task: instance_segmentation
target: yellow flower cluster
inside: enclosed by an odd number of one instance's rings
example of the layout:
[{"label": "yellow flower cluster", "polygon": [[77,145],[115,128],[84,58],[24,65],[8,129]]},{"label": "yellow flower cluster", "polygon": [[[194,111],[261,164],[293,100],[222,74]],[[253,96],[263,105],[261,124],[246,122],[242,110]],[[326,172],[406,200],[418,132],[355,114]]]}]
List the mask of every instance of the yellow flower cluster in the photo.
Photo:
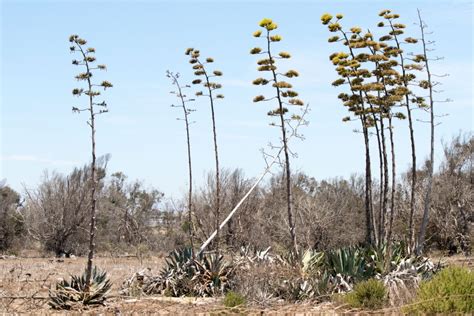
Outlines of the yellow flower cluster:
[{"label": "yellow flower cluster", "polygon": [[269,31],[276,29],[278,27],[277,24],[272,21],[272,20],[268,18],[265,18],[261,20],[259,24],[260,26],[265,28]]}]

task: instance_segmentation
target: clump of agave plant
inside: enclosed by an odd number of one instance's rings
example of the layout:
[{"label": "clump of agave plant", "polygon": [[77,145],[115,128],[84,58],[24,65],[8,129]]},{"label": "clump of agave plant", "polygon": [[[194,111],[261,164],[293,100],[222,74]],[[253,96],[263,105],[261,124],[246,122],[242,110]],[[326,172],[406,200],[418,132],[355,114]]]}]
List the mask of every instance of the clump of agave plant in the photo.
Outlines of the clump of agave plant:
[{"label": "clump of agave plant", "polygon": [[172,252],[166,259],[166,264],[158,276],[149,278],[144,283],[142,287],[143,294],[159,294],[176,297],[185,296],[196,296],[205,297],[212,296],[224,293],[231,288],[231,278],[236,266],[224,260],[223,255],[209,254],[202,255],[194,258],[192,250],[188,249],[180,249]]},{"label": "clump of agave plant", "polygon": [[[286,280],[279,289],[280,295],[292,297],[296,300],[314,297],[317,292],[320,296],[325,291],[329,293],[342,293],[351,291],[355,283],[372,278],[377,278],[382,280],[388,289],[390,294],[395,300],[400,301],[402,296],[411,288],[418,285],[419,281],[427,278],[440,269],[440,265],[435,264],[427,258],[421,257],[410,257],[405,252],[405,244],[396,242],[392,247],[391,257],[387,258],[388,251],[385,245],[367,248],[354,246],[336,249],[323,252],[308,249],[300,258],[289,257],[280,259],[285,266],[299,266],[301,277]],[[387,270],[386,260],[391,260]]]},{"label": "clump of agave plant", "polygon": [[[226,261],[222,255],[207,254],[195,258],[190,249],[175,250],[167,257],[165,266],[156,277],[140,273],[136,275],[141,277],[140,282],[128,282],[123,293],[136,294],[137,289],[144,295],[158,294],[175,297],[186,296],[199,296],[204,297],[220,295],[230,290],[239,289],[251,301],[263,304],[268,300],[281,299],[292,301],[323,299],[334,293],[343,293],[351,291],[356,283],[372,278],[380,279],[387,287],[390,300],[399,300],[410,288],[437,271],[439,267],[426,258],[418,257],[410,257],[405,254],[403,244],[395,244],[392,249],[390,260],[389,270],[386,270],[387,250],[384,246],[378,248],[348,247],[326,251],[308,250],[299,255],[278,256],[270,253],[270,248],[260,251],[251,251],[249,247],[241,249],[232,262]],[[266,277],[260,273],[265,270]],[[132,284],[139,285],[132,289]]]},{"label": "clump of agave plant", "polygon": [[430,279],[435,273],[441,269],[441,263],[436,264],[427,258],[419,257],[407,257],[401,259],[397,266],[390,272],[383,276],[379,276],[388,291],[389,302],[391,306],[401,306],[410,303],[413,297],[414,290],[418,288],[422,280]]},{"label": "clump of agave plant", "polygon": [[55,309],[64,309],[68,310],[79,304],[86,305],[103,305],[111,288],[112,284],[107,277],[107,273],[105,271],[101,271],[94,267],[90,284],[87,284],[85,271],[81,276],[71,276],[71,281],[63,280],[57,283],[54,290],[49,290],[49,299],[48,304]]}]

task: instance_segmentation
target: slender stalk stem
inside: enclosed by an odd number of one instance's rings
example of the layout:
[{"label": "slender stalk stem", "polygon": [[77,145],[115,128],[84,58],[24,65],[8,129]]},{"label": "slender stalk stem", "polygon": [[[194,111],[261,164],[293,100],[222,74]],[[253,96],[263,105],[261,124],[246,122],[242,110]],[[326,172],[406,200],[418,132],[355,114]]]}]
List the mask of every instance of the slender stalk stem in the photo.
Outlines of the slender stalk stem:
[{"label": "slender stalk stem", "polygon": [[393,222],[395,210],[395,205],[396,183],[396,163],[395,156],[394,137],[392,120],[392,116],[390,113],[388,118],[389,126],[389,134],[391,149],[392,174],[391,194],[390,207],[390,211],[389,226],[387,231],[386,242],[389,253],[391,253],[391,244],[392,234]]},{"label": "slender stalk stem", "polygon": [[427,77],[429,93],[430,119],[430,159],[428,165],[428,182],[425,195],[423,217],[419,234],[416,252],[419,256],[423,253],[424,241],[425,243],[426,230],[429,219],[429,213],[431,206],[431,199],[433,182],[434,164],[434,139],[435,135],[434,110],[433,89],[432,84],[432,75],[429,66],[425,36],[425,25],[421,17],[420,11],[418,8],[418,16],[420,25],[422,46],[423,46],[423,53]]},{"label": "slender stalk stem", "polygon": [[[410,204],[408,235],[409,242],[408,243],[408,250],[413,252],[415,235],[414,223],[415,201],[415,196],[417,177],[416,166],[417,162],[416,157],[416,150],[414,132],[413,122],[412,115],[412,110],[410,106],[410,98],[409,94],[405,94],[405,106],[407,110],[408,124],[410,136],[411,152],[412,163],[411,170],[411,181]],[[390,26],[394,33],[393,37],[394,37],[396,45],[399,51],[400,62],[400,66],[402,74],[403,82],[404,87],[408,89],[408,82],[407,75],[405,67],[405,60],[398,37],[395,31],[395,29],[391,20],[389,20]]]},{"label": "slender stalk stem", "polygon": [[[372,183],[371,165],[370,150],[370,143],[368,129],[367,124],[367,120],[365,104],[362,91],[359,91],[360,106],[362,107],[362,113],[360,116],[364,138],[365,152],[365,199],[366,221],[366,244],[371,246],[374,242],[374,230],[372,218],[373,216],[373,206]],[[349,51],[352,59],[356,60],[355,54],[351,46],[348,44]],[[344,38],[347,43],[351,43],[345,31],[341,30],[340,31]],[[354,90],[349,79],[349,85],[350,83],[352,94],[357,94]],[[358,75],[355,77],[360,78],[360,76]]]},{"label": "slender stalk stem", "polygon": [[212,89],[208,74],[204,66],[198,58],[196,58],[199,65],[200,65],[205,77],[206,85],[209,94],[208,95],[210,101],[211,115],[212,123],[213,139],[214,149],[215,163],[216,173],[215,178],[216,184],[215,207],[215,223],[214,225],[216,230],[215,247],[217,253],[219,253],[219,248],[220,238],[219,233],[220,229],[219,225],[220,221],[220,206],[221,202],[220,191],[221,187],[220,182],[219,157],[218,152],[218,148],[216,127],[216,123],[214,105],[213,89]]},{"label": "slender stalk stem", "polygon": [[91,201],[90,218],[89,241],[89,247],[87,264],[86,269],[86,282],[88,288],[91,284],[93,261],[95,248],[96,212],[97,197],[96,196],[97,185],[96,174],[96,147],[95,136],[96,132],[95,127],[95,117],[93,97],[89,63],[87,60],[86,55],[80,44],[76,42],[83,56],[88,75],[87,77],[87,81],[89,92],[89,108],[90,118],[89,125],[91,129],[91,152],[92,156],[91,169]]},{"label": "slender stalk stem", "polygon": [[[286,133],[286,125],[284,116],[283,103],[281,96],[281,92],[278,86],[278,80],[277,75],[275,69],[271,68],[271,70],[273,77],[277,94],[276,95],[278,101],[279,115],[282,135],[283,149],[285,160],[285,173],[286,193],[287,211],[289,230],[293,249],[296,255],[298,252],[298,247],[296,235],[296,230],[294,217],[293,210],[292,195],[291,184],[291,177],[290,162],[288,145],[288,141]],[[271,31],[267,30],[267,54],[270,61],[270,65],[272,66],[274,61],[273,57],[271,53],[271,47],[270,32]]]},{"label": "slender stalk stem", "polygon": [[193,186],[192,169],[191,146],[190,136],[189,121],[189,111],[186,106],[181,86],[176,75],[170,73],[171,77],[178,89],[178,95],[181,101],[185,123],[187,147],[188,165],[189,188],[188,193],[188,210],[189,232],[190,244],[194,256],[194,232],[193,217],[192,198]]}]

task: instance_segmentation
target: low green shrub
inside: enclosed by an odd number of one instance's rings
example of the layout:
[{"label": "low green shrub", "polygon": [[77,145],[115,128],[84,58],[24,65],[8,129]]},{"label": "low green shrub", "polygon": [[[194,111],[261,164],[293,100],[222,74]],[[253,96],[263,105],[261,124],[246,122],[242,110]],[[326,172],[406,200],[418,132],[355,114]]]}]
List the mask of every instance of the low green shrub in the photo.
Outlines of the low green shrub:
[{"label": "low green shrub", "polygon": [[437,274],[429,281],[422,282],[418,291],[416,301],[405,309],[406,312],[411,313],[472,313],[474,310],[474,273],[466,268],[456,267],[448,267]]},{"label": "low green shrub", "polygon": [[233,291],[228,291],[230,292],[227,292],[224,298],[224,305],[227,307],[234,307],[238,306],[243,305],[246,303],[244,296],[238,293]]},{"label": "low green shrub", "polygon": [[355,285],[354,290],[346,295],[344,299],[346,303],[353,307],[360,308],[374,309],[378,309],[382,308],[387,301],[387,294],[386,290],[384,286],[380,281],[373,279],[369,279],[369,280],[361,282]]}]

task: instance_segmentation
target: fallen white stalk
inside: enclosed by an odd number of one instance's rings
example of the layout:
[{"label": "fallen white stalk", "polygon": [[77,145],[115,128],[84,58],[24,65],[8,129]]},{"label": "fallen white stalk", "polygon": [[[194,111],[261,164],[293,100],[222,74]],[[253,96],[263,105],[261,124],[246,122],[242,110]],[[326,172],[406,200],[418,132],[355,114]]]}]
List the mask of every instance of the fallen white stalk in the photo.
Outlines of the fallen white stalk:
[{"label": "fallen white stalk", "polygon": [[[273,165],[278,160],[279,156],[282,151],[283,147],[282,147],[277,154],[273,160],[267,167],[258,179],[245,195],[237,204],[234,208],[219,226],[219,230],[223,229],[224,227],[227,223],[237,211],[242,204],[262,180],[265,176],[270,170]],[[210,236],[203,244],[200,248],[197,254],[198,257],[205,249],[215,237],[217,234],[217,230],[215,230]]]}]

